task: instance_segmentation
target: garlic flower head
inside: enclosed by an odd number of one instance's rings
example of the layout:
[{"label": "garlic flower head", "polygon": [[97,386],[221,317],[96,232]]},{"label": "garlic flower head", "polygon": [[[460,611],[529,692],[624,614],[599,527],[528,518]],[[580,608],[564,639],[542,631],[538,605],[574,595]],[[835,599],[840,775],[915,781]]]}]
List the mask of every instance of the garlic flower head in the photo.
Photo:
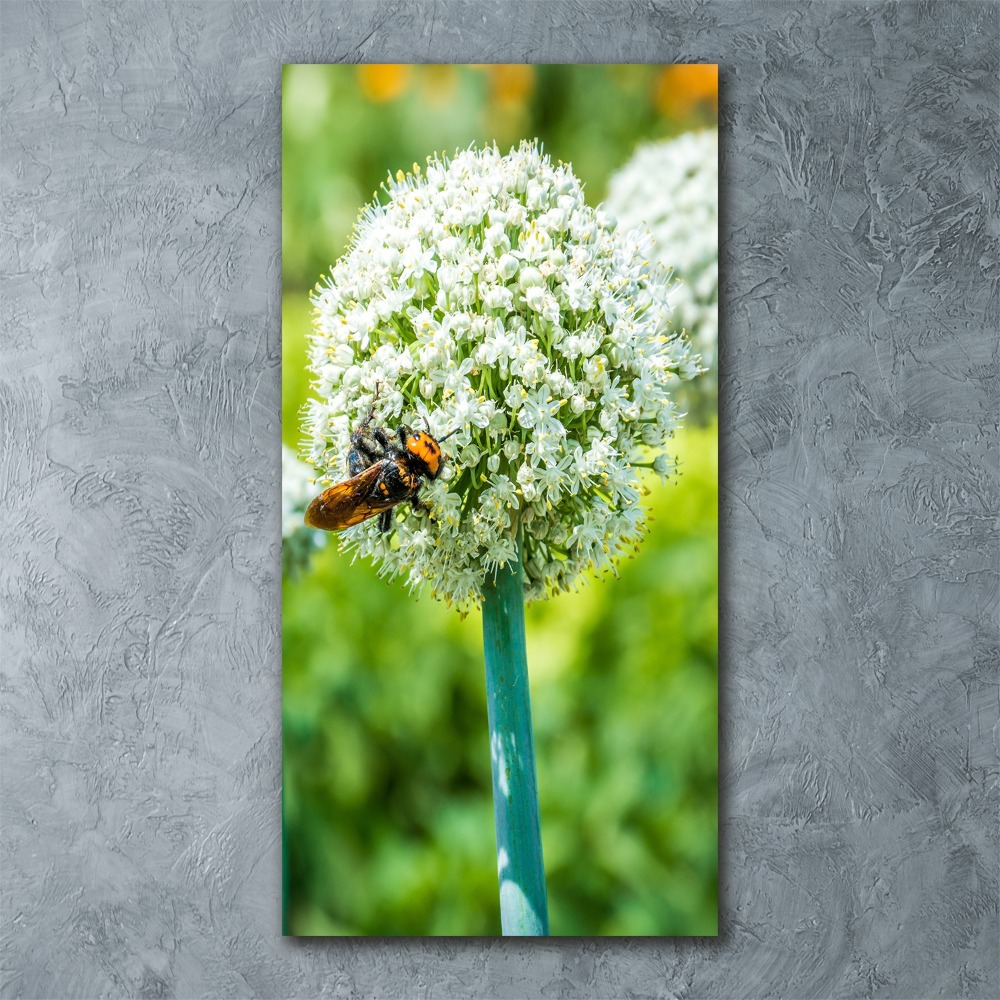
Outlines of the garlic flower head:
[{"label": "garlic flower head", "polygon": [[[684,134],[668,141],[640,146],[626,165],[610,179],[606,207],[616,218],[620,228],[648,227],[657,259],[672,269],[680,284],[672,299],[675,326],[684,328],[707,368],[714,373],[717,367],[718,333],[718,132],[714,129]],[[710,380],[700,379],[686,391],[711,391]]]},{"label": "garlic flower head", "polygon": [[502,155],[495,146],[428,158],[426,167],[388,179],[385,199],[364,208],[347,251],[313,293],[314,319],[310,358],[317,398],[307,405],[309,455],[323,485],[344,479],[351,435],[376,400],[376,421],[392,430],[400,423],[426,428],[436,438],[458,429],[443,446],[447,459],[441,477],[424,483],[420,495],[430,513],[401,504],[394,511],[393,530],[383,534],[373,519],[345,531],[342,544],[376,561],[384,575],[402,575],[413,588],[428,583],[434,596],[467,610],[481,601],[484,577],[517,558],[517,533],[521,533],[526,598],[538,598],[571,586],[586,570],[611,568],[618,557],[633,550],[645,528],[638,466],[669,474],[667,444],[680,416],[672,398],[678,383],[700,372],[699,361],[670,323],[670,282],[666,270],[650,261],[651,249],[641,235],[615,230],[605,211],[588,206],[569,164],[553,164],[534,141]]}]

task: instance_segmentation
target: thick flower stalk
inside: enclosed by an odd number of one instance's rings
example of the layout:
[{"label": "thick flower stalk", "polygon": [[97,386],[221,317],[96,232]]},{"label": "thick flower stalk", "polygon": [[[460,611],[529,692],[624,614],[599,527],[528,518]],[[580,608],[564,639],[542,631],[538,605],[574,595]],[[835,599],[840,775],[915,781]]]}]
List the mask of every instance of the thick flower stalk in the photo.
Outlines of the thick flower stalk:
[{"label": "thick flower stalk", "polygon": [[503,155],[494,147],[433,158],[384,184],[386,199],[364,209],[349,249],[314,292],[314,327],[310,356],[316,394],[305,416],[320,486],[342,479],[352,434],[376,400],[377,421],[391,427],[403,421],[439,437],[453,430],[444,474],[420,491],[428,512],[398,506],[391,531],[383,534],[374,518],[344,533],[345,544],[374,559],[386,575],[402,574],[411,586],[429,585],[434,595],[465,610],[482,602],[485,576],[515,561],[518,530],[523,536],[523,588],[529,600],[569,587],[587,571],[607,569],[636,546],[644,529],[640,467],[668,476],[673,466],[667,445],[678,423],[675,388],[702,369],[670,315],[671,286],[666,270],[653,260],[647,236],[615,229],[608,214],[585,203],[582,187],[567,164],[553,164],[532,142]]},{"label": "thick flower stalk", "polygon": [[[606,204],[621,228],[648,227],[657,259],[671,268],[680,283],[672,298],[675,324],[685,329],[709,370],[716,371],[718,340],[718,134],[716,130],[687,133],[671,140],[639,147],[629,162],[610,179]],[[691,387],[695,391],[710,391],[712,379],[700,379]]]}]

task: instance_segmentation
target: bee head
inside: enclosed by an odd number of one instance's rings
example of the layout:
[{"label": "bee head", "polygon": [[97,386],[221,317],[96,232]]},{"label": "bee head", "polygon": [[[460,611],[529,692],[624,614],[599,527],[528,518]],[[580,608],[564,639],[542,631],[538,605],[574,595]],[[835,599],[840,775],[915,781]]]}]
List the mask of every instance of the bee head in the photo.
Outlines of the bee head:
[{"label": "bee head", "polygon": [[415,430],[404,425],[399,428],[400,440],[408,453],[426,468],[426,474],[432,479],[437,477],[441,466],[441,449],[437,441],[428,432]]}]

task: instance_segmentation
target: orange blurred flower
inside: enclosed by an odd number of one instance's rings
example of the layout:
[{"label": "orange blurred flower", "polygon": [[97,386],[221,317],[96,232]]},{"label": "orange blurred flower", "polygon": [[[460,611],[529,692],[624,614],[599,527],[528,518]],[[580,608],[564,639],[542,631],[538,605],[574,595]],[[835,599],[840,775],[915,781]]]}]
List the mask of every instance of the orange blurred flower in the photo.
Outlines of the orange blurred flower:
[{"label": "orange blurred flower", "polygon": [[402,64],[364,64],[357,67],[357,77],[360,88],[365,97],[377,104],[399,97],[408,88],[410,75],[410,66]]},{"label": "orange blurred flower", "polygon": [[656,82],[655,103],[660,113],[671,118],[683,119],[700,110],[718,111],[718,66],[714,64],[669,65],[663,69]]},{"label": "orange blurred flower", "polygon": [[534,66],[529,65],[511,64],[489,66],[492,101],[501,104],[522,104],[530,97],[534,90],[535,78]]}]

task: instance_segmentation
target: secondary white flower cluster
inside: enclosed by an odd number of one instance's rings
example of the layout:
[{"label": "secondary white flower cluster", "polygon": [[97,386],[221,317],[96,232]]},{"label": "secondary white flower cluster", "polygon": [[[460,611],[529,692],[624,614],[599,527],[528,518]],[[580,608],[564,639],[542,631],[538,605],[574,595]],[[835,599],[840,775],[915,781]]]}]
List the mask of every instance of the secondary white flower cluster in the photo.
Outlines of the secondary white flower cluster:
[{"label": "secondary white flower cluster", "polygon": [[317,396],[307,411],[311,460],[320,474],[320,486],[343,479],[352,431],[368,413],[377,390],[376,420],[393,430],[401,421],[440,436],[458,429],[443,447],[448,457],[442,475],[420,491],[430,515],[401,504],[386,535],[373,519],[345,532],[345,543],[416,586],[429,582],[435,596],[466,609],[481,599],[484,576],[516,558],[518,531],[522,532],[526,597],[533,599],[570,586],[585,570],[605,568],[636,546],[644,526],[638,465],[667,476],[673,467],[665,446],[679,419],[672,395],[680,380],[699,373],[699,360],[671,324],[667,271],[650,261],[648,237],[615,231],[609,216],[585,203],[581,185],[568,165],[556,165],[531,141],[503,156],[495,147],[462,151],[451,159],[435,157],[386,183],[387,200],[364,209],[349,249],[315,291],[311,362]]},{"label": "secondary white flower cluster", "polygon": [[298,459],[290,448],[282,444],[282,541],[283,568],[287,572],[297,572],[306,568],[315,549],[326,541],[323,532],[306,527],[304,523],[304,511],[316,492],[313,482],[314,473],[310,466]]},{"label": "secondary white flower cluster", "polygon": [[298,459],[292,450],[282,443],[282,536],[287,538],[303,527],[303,516],[306,508],[316,492],[312,482],[314,474],[310,466]]},{"label": "secondary white flower cluster", "polygon": [[[715,372],[718,338],[718,134],[716,129],[687,133],[669,141],[641,146],[628,163],[610,179],[606,206],[624,229],[645,225],[652,234],[657,259],[672,269],[681,284],[672,300],[676,321],[684,327],[707,367]],[[692,388],[708,386],[712,379],[699,379]]]}]

